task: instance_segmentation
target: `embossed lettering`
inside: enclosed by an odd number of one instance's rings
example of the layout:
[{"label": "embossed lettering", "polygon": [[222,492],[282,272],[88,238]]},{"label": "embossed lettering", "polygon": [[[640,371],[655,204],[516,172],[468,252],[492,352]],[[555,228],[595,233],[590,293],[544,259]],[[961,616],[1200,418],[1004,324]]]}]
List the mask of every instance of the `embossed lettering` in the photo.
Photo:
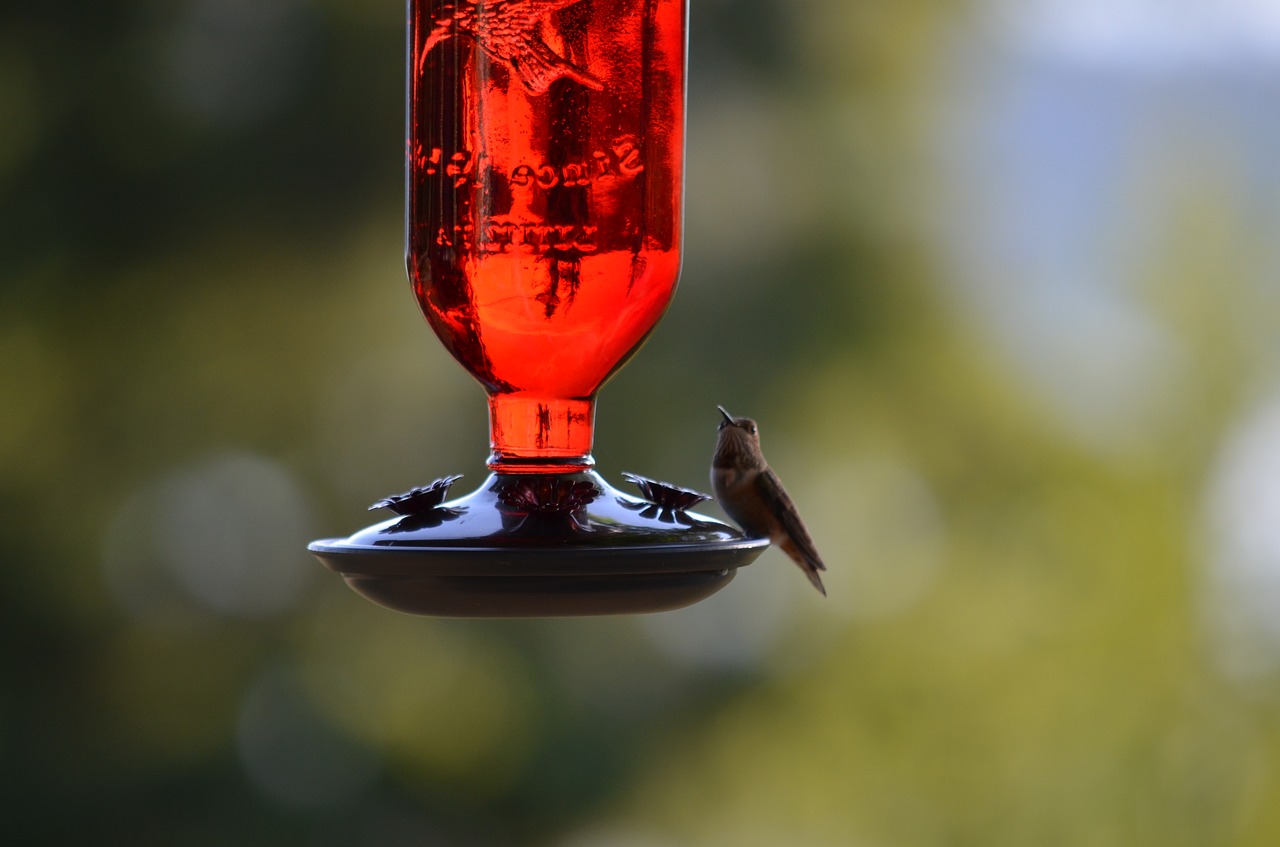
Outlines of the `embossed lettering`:
[{"label": "embossed lettering", "polygon": [[[607,149],[592,152],[589,159],[557,166],[544,162],[524,162],[513,166],[507,176],[509,185],[522,188],[534,185],[546,191],[558,187],[587,187],[597,178],[633,178],[645,170],[642,147],[635,137],[628,135],[616,138]],[[439,146],[428,151],[419,146],[413,152],[413,163],[420,175],[433,176],[442,173],[453,181],[454,187],[459,188],[472,182],[490,166],[489,160],[469,148],[446,154]]]},{"label": "embossed lettering", "polygon": [[644,165],[641,158],[639,146],[634,139],[625,136],[615,141],[612,149],[618,160],[619,171],[626,176],[634,176],[644,170]]},{"label": "embossed lettering", "polygon": [[[538,255],[554,250],[575,250],[581,253],[594,253],[599,249],[596,240],[599,229],[596,225],[574,224],[565,225],[488,221],[481,228],[481,251],[487,253],[502,253],[511,250]],[[441,244],[456,245],[469,249],[472,245],[470,227],[457,227],[451,235],[441,229]]]},{"label": "embossed lettering", "polygon": [[585,186],[590,184],[590,180],[588,177],[589,170],[587,164],[569,164],[564,166],[563,171],[563,183],[566,187]]},{"label": "embossed lettering", "polygon": [[453,177],[455,187],[460,187],[467,182],[474,169],[475,157],[470,149],[453,153],[445,170],[447,175]]},{"label": "embossed lettering", "polygon": [[510,183],[517,186],[523,187],[528,186],[533,182],[535,173],[532,167],[528,165],[522,164],[513,169],[510,176]]},{"label": "embossed lettering", "polygon": [[597,170],[595,176],[605,176],[612,175],[612,161],[608,154],[601,151],[597,151],[592,154]]},{"label": "embossed lettering", "polygon": [[442,157],[442,150],[439,148],[433,148],[429,155],[424,153],[423,149],[420,144],[414,151],[414,156],[416,169],[426,175],[434,175],[438,172],[438,168]]},{"label": "embossed lettering", "polygon": [[537,184],[544,189],[549,189],[554,187],[559,184],[560,178],[559,174],[556,169],[548,165],[543,165],[537,169]]}]

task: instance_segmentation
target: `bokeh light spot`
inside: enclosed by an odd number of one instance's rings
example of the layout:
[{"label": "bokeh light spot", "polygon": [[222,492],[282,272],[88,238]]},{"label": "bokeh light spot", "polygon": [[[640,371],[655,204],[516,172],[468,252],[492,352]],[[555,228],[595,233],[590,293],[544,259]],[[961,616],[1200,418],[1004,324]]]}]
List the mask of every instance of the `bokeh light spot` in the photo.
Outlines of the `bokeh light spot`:
[{"label": "bokeh light spot", "polygon": [[319,638],[321,650],[353,684],[343,687],[315,684],[312,688],[318,704],[330,720],[386,755],[398,768],[425,778],[444,780],[483,794],[499,792],[519,773],[533,747],[532,729],[540,718],[532,682],[516,656],[501,643],[478,637],[461,637],[445,624],[388,613],[374,606],[362,606],[336,613]]},{"label": "bokeh light spot", "polygon": [[271,114],[304,78],[303,74],[312,28],[309,4],[303,0],[190,0],[182,10],[172,31],[167,60],[158,75],[177,109],[217,125],[232,127],[248,124]]},{"label": "bokeh light spot", "polygon": [[250,454],[230,453],[213,456],[198,464],[174,472],[140,490],[121,507],[106,540],[103,566],[118,599],[138,616],[174,624],[193,607],[223,615],[254,618],[276,615],[293,607],[318,569],[305,552],[311,521],[302,493],[290,473],[274,462]]},{"label": "bokeh light spot", "polygon": [[1205,508],[1208,575],[1207,602],[1220,665],[1231,674],[1246,677],[1280,669],[1280,398],[1275,398],[1245,417],[1226,438],[1206,492]]},{"label": "bokeh light spot", "polygon": [[315,808],[355,802],[372,787],[380,771],[380,763],[376,755],[327,721],[311,702],[301,672],[292,668],[277,668],[265,672],[249,690],[242,703],[238,731],[238,747],[242,763],[253,784],[268,797],[291,806]]},{"label": "bokeh light spot", "polygon": [[821,538],[828,571],[830,606],[851,617],[870,620],[894,617],[912,608],[935,583],[946,554],[947,536],[939,503],[926,481],[911,468],[889,456],[875,456],[827,464],[807,477],[797,495],[810,505],[809,521],[816,538]]},{"label": "bokeh light spot", "polygon": [[698,668],[728,670],[752,670],[767,658],[785,630],[792,608],[791,593],[786,582],[796,580],[811,592],[807,579],[781,554],[773,551],[736,575],[729,588],[691,607],[641,618],[640,623],[649,640],[668,657],[684,665]]}]

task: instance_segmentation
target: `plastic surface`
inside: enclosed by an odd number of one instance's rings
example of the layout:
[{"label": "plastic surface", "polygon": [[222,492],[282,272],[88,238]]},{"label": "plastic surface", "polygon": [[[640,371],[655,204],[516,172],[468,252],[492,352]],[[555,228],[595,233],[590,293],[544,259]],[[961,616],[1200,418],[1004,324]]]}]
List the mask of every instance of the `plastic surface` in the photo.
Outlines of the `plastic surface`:
[{"label": "plastic surface", "polygon": [[492,474],[477,491],[453,501],[443,499],[456,476],[380,504],[407,512],[341,539],[318,540],[308,548],[358,592],[381,605],[416,614],[477,617],[521,617],[651,612],[678,608],[705,598],[729,582],[738,568],[752,562],[768,545],[767,540],[747,538],[727,525],[684,509],[683,488],[645,488],[649,498],[628,495],[611,488],[593,471],[567,475]]}]

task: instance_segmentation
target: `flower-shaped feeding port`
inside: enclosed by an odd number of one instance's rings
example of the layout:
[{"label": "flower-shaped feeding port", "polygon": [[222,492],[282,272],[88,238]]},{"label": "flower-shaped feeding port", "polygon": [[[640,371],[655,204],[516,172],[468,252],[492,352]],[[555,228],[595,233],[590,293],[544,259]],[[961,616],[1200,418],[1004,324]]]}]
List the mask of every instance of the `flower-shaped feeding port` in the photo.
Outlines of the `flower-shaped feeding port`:
[{"label": "flower-shaped feeding port", "polygon": [[461,473],[438,479],[423,487],[416,487],[405,493],[388,497],[371,505],[369,511],[385,508],[401,516],[422,516],[440,508],[452,484],[462,477]]},{"label": "flower-shaped feeding port", "polygon": [[454,520],[464,514],[464,509],[446,507],[442,504],[452,484],[463,476],[459,474],[438,479],[427,486],[414,488],[404,494],[394,495],[370,505],[369,510],[387,509],[401,516],[400,520],[387,529],[387,533],[409,533],[438,527],[447,521]]},{"label": "flower-shaped feeding port", "polygon": [[405,249],[409,280],[423,316],[452,357],[476,379],[489,398],[490,474],[479,489],[446,501],[454,476],[379,502],[398,516],[342,539],[317,540],[309,549],[365,597],[406,612],[463,616],[536,616],[654,611],[688,605],[719,589],[769,543],[690,511],[704,495],[638,477],[644,501],[613,489],[593,469],[595,402],[600,387],[638,351],[671,302],[679,275],[683,234],[686,0],[506,0],[487,3],[409,0]]},{"label": "flower-shaped feeding port", "polygon": [[540,524],[545,531],[555,533],[587,531],[588,527],[580,518],[585,512],[586,507],[600,496],[601,491],[591,480],[555,475],[521,476],[500,478],[495,487],[501,509],[511,517],[513,530],[522,530],[528,523]]},{"label": "flower-shaped feeding port", "polygon": [[644,502],[639,502],[623,499],[619,502],[626,508],[639,511],[643,517],[654,518],[664,522],[679,523],[691,526],[696,525],[699,519],[690,515],[688,510],[703,502],[710,500],[711,496],[694,490],[655,480],[629,472],[623,472],[622,477],[635,485],[640,489]]}]

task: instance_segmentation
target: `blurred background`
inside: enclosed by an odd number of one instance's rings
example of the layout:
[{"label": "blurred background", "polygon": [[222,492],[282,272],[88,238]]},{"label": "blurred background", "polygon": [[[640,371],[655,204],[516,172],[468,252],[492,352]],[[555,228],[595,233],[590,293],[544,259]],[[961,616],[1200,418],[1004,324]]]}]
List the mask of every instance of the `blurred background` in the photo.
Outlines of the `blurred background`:
[{"label": "blurred background", "polygon": [[830,564],[826,601],[774,550],[712,599],[689,610],[638,618],[496,622],[417,619],[382,610],[353,594],[303,550],[310,538],[346,534],[370,522],[365,504],[451,472],[481,478],[487,443],[484,395],[434,339],[415,307],[403,272],[403,5],[397,0],[7,0],[0,12],[0,659],[0,793],[6,830],[30,844],[669,847],[676,845],[1275,845],[1280,827],[1280,4],[1249,0],[693,0],[691,18],[686,266],[680,293],[648,345],[602,392],[595,456],[607,477],[629,470],[704,490],[719,404],[760,419],[765,446]]}]

